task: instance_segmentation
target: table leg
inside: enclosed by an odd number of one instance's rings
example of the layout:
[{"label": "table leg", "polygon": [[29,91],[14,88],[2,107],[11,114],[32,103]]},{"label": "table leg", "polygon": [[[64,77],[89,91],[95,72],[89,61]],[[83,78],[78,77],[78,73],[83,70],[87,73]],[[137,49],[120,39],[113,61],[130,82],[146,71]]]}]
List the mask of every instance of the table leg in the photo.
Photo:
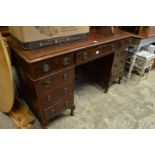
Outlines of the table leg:
[{"label": "table leg", "polygon": [[129,70],[127,77],[128,78],[132,77],[131,76],[132,71],[135,63],[136,59],[137,56],[134,54],[131,59],[131,62]]},{"label": "table leg", "polygon": [[71,109],[71,111],[70,115],[73,116],[74,116],[74,113],[75,107],[74,105]]},{"label": "table leg", "polygon": [[122,77],[120,77],[118,81],[118,84],[121,84]]}]

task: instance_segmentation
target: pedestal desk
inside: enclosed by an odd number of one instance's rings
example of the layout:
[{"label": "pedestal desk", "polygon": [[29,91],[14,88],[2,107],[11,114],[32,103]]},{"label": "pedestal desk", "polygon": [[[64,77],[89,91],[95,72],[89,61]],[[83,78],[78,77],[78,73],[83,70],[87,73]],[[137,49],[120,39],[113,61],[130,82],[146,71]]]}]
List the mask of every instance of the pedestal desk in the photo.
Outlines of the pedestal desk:
[{"label": "pedestal desk", "polygon": [[118,78],[119,84],[123,75],[125,59],[126,55],[126,47],[139,43],[139,39],[131,34],[126,32],[120,31],[115,35],[105,35],[95,30],[90,32],[88,39],[68,43],[64,44],[46,47],[37,49],[29,50],[25,50],[20,47],[14,40],[10,35],[8,38],[8,43],[11,49],[15,64],[19,74],[20,81],[22,86],[23,96],[26,102],[30,107],[40,121],[42,125],[46,125],[52,119],[57,115],[62,112],[67,108],[71,109],[71,116],[75,108],[74,101],[74,82],[75,68],[83,64],[94,61],[99,60],[100,64],[96,70],[99,70],[101,74],[100,75],[101,82],[105,89],[105,92],[107,92],[109,86],[114,79]]}]

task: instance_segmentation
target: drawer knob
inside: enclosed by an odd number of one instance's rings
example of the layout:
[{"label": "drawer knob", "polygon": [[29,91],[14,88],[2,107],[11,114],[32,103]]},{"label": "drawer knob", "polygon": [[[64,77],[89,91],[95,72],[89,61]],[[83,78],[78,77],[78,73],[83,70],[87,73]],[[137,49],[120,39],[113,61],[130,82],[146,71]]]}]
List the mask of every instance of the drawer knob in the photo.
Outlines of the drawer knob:
[{"label": "drawer knob", "polygon": [[131,44],[131,40],[130,38],[128,42],[129,44],[130,46]]},{"label": "drawer knob", "polygon": [[68,80],[69,78],[68,74],[65,73],[63,77],[64,80]]},{"label": "drawer knob", "polygon": [[121,42],[121,45],[124,46],[126,44],[123,42]]},{"label": "drawer knob", "polygon": [[115,49],[115,45],[112,45],[112,51],[116,50]]},{"label": "drawer knob", "polygon": [[68,92],[68,88],[66,88],[68,87],[64,88],[64,94],[66,95]]},{"label": "drawer knob", "polygon": [[69,104],[69,101],[67,101],[69,100],[65,101],[64,106],[65,104],[65,108],[68,108]]},{"label": "drawer knob", "polygon": [[87,60],[88,58],[88,53],[84,53],[83,56],[84,60]]},{"label": "drawer knob", "polygon": [[49,95],[47,98],[48,101],[51,101],[52,99],[52,95]]},{"label": "drawer knob", "polygon": [[100,53],[99,49],[97,52],[96,50],[96,55],[100,54]]},{"label": "drawer knob", "polygon": [[43,66],[43,70],[45,73],[49,71],[50,69],[50,65],[48,64],[44,64]]},{"label": "drawer knob", "polygon": [[64,58],[63,62],[65,66],[66,65],[70,65],[72,61],[71,62],[71,58]]},{"label": "drawer knob", "polygon": [[52,114],[55,113],[55,109],[50,109],[50,113]]},{"label": "drawer knob", "polygon": [[48,80],[44,82],[43,85],[43,86],[47,88],[51,86],[51,81]]}]

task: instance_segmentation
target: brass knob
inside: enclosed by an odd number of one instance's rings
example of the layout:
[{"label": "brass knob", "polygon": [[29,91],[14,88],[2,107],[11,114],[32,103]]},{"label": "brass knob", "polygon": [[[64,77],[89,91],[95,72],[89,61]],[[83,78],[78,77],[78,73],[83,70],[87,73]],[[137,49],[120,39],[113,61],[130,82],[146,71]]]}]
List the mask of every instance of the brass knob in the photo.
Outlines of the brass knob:
[{"label": "brass knob", "polygon": [[130,46],[131,44],[131,40],[130,38],[128,42],[129,44]]},{"label": "brass knob", "polygon": [[64,65],[68,65],[71,64],[71,58],[64,58],[63,63],[64,61]]},{"label": "brass knob", "polygon": [[52,114],[55,113],[55,109],[50,109],[50,113]]},{"label": "brass knob", "polygon": [[68,87],[64,88],[64,94],[66,95],[68,92],[68,88],[66,88]]},{"label": "brass knob", "polygon": [[44,80],[43,86],[47,88],[51,86],[51,81],[49,80],[45,81]]},{"label": "brass knob", "polygon": [[47,100],[50,101],[52,100],[52,95],[48,95],[50,96],[47,96]]},{"label": "brass knob", "polygon": [[112,47],[112,51],[116,50],[115,49],[115,45],[113,43]]},{"label": "brass knob", "polygon": [[121,44],[123,47],[125,45],[124,41],[122,41]]},{"label": "brass knob", "polygon": [[65,108],[68,108],[69,104],[69,101],[67,101],[69,100],[65,101],[64,106],[65,104]]},{"label": "brass knob", "polygon": [[44,64],[43,66],[43,70],[45,73],[49,71],[50,69],[50,65],[48,64]]},{"label": "brass knob", "polygon": [[63,77],[64,80],[68,80],[69,77],[67,73],[65,73]]},{"label": "brass knob", "polygon": [[88,58],[88,53],[84,53],[83,56],[84,60],[87,60]]},{"label": "brass knob", "polygon": [[96,52],[96,55],[100,54],[100,51],[98,49]]}]

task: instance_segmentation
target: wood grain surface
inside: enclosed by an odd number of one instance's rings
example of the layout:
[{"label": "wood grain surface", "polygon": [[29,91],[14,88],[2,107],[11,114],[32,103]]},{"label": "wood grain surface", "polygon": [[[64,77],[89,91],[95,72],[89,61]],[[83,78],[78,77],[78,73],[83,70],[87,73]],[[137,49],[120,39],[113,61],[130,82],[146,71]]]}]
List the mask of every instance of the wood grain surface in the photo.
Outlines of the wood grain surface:
[{"label": "wood grain surface", "polygon": [[11,109],[13,105],[14,101],[14,93],[13,76],[12,71],[11,64],[8,51],[6,47],[6,44],[1,35],[0,36],[0,111],[5,112],[9,112]]}]

